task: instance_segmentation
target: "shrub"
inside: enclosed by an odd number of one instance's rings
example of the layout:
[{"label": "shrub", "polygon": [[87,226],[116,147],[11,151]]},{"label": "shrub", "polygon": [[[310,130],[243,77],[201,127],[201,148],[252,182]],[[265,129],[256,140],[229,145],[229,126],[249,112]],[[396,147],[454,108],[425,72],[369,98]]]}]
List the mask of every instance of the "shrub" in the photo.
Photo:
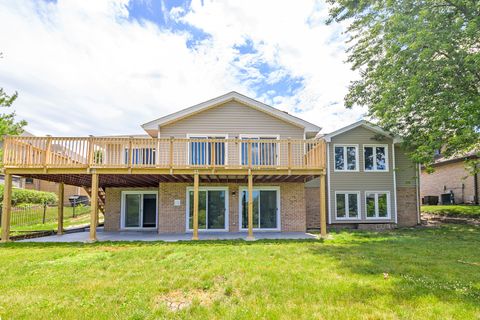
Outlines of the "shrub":
[{"label": "shrub", "polygon": [[[58,199],[56,194],[51,192],[47,192],[32,190],[13,188],[12,191],[12,204],[21,204],[25,203],[34,204],[45,204],[43,203],[52,204],[56,204]],[[4,187],[3,185],[0,185],[0,201],[3,201]]]}]

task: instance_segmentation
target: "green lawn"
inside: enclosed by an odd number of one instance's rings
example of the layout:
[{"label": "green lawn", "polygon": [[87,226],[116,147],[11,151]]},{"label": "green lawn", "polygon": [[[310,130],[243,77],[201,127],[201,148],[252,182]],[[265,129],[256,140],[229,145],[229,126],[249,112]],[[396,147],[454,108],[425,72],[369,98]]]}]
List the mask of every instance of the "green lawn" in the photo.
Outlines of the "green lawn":
[{"label": "green lawn", "polygon": [[384,232],[344,232],[333,234],[333,239],[325,241],[259,241],[251,243],[236,241],[169,243],[32,244],[24,243],[12,243],[0,246],[0,318],[5,319],[19,318],[32,319],[160,319],[164,318],[185,319],[456,319],[480,319],[480,228],[460,225],[447,225],[438,228],[412,229]]},{"label": "green lawn", "polygon": [[480,218],[480,206],[478,205],[425,205],[421,207],[421,212],[446,216],[455,217]]}]

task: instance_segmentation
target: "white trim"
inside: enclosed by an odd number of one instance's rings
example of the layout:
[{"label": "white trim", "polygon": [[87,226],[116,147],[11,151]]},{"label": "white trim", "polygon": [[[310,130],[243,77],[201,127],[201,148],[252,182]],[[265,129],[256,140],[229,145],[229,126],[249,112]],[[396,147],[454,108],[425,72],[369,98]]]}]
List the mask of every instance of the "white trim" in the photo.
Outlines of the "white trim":
[{"label": "white trim", "polygon": [[[159,199],[158,195],[158,191],[150,190],[141,190],[137,191],[121,191],[121,206],[120,229],[123,230],[154,230],[158,229],[158,203]],[[143,222],[143,194],[156,194],[156,222],[155,220],[156,226],[154,227],[125,227],[125,221],[126,195],[129,194],[138,194],[142,195],[140,203],[140,218],[139,223],[142,224]]]},{"label": "white trim", "polygon": [[331,202],[331,195],[330,168],[330,142],[327,142],[327,170],[326,177],[327,181],[328,199],[327,197],[328,205],[328,223],[331,224],[331,219],[332,221],[331,215],[332,217]]},{"label": "white trim", "polygon": [[393,189],[394,195],[394,214],[395,222],[397,225],[398,221],[397,202],[397,192],[396,173],[395,154],[395,144],[392,144],[392,165],[393,177],[394,191]]},{"label": "white trim", "polygon": [[[197,134],[187,133],[186,136],[187,139],[196,138],[202,139],[203,138],[207,139],[210,138],[219,137],[223,137],[224,139],[228,139],[228,134],[218,133],[220,134]],[[228,164],[228,143],[229,142],[225,141],[225,152],[224,165],[218,165],[221,166],[227,166]],[[186,146],[187,150],[187,159],[188,165],[196,166],[190,163],[190,144],[191,142],[189,141]]]},{"label": "white trim", "polygon": [[[227,187],[215,187],[203,186],[199,187],[199,191],[225,191],[225,220],[223,229],[207,229],[201,229],[199,228],[198,232],[210,232],[229,231],[229,188]],[[186,189],[186,216],[185,220],[186,224],[185,228],[186,232],[191,232],[194,230],[189,228],[189,220],[190,214],[189,210],[190,208],[190,203],[189,192],[194,190],[194,187],[188,186]],[[206,210],[207,220],[208,218],[208,206]],[[207,206],[208,204],[208,192],[207,194]]]},{"label": "white trim", "polygon": [[[334,172],[342,172],[340,173],[347,172],[359,172],[359,158],[360,160],[359,153],[359,145],[357,144],[344,144],[340,143],[342,144],[334,144],[333,148],[334,166]],[[347,147],[355,147],[355,170],[349,170],[345,168],[347,168]],[[345,169],[336,169],[335,164],[336,163],[335,158],[335,148],[338,147],[343,147],[344,167]]]},{"label": "white trim", "polygon": [[141,126],[145,131],[152,130],[158,130],[158,127],[168,124],[189,116],[217,106],[230,101],[236,101],[246,105],[252,108],[265,113],[301,128],[308,132],[319,132],[321,128],[311,123],[270,106],[233,91],[223,95],[195,105],[146,123]]},{"label": "white trim", "polygon": [[[363,156],[364,162],[363,160],[364,166],[363,171],[368,173],[371,172],[389,172],[389,151],[388,144],[363,144]],[[385,149],[385,166],[386,166],[385,170],[379,170],[375,167],[377,167],[376,158],[376,148],[379,147],[384,147]],[[365,149],[367,147],[375,148],[372,151],[373,158],[374,162],[373,163],[374,169],[370,170],[368,170],[364,167],[366,166]]]},{"label": "white trim", "polygon": [[420,182],[421,172],[421,167],[417,162],[416,167],[417,165],[416,176],[416,189],[417,215],[417,223],[420,224],[421,224],[421,211],[420,207],[421,203],[420,194],[420,190],[421,184],[420,186],[421,180]]},{"label": "white trim", "polygon": [[[271,137],[277,140],[281,139],[280,138],[280,135],[276,134],[259,134],[261,135],[255,134],[239,134],[239,139],[241,140],[245,138],[246,139],[254,139],[269,138]],[[278,166],[279,164],[281,152],[280,151],[280,144],[276,142],[276,147],[277,153],[275,158],[275,162],[276,163],[271,166]],[[242,165],[242,155],[243,157],[242,150],[242,144],[240,141],[239,146],[238,154],[239,156],[239,165],[242,166],[248,166],[248,164],[244,165]]]},{"label": "white trim", "polygon": [[[335,191],[335,205],[334,209],[335,215],[335,220],[361,220],[361,192],[359,191]],[[349,195],[350,194],[356,194],[357,196],[357,217],[350,217],[349,212],[349,200],[347,195]],[[337,212],[337,194],[343,194],[345,197],[345,212],[346,216],[344,217],[338,217]]]},{"label": "white trim", "polygon": [[[327,142],[331,142],[331,138],[361,126],[367,129],[391,138],[396,142],[401,142],[402,140],[400,137],[396,136],[392,137],[392,135],[391,134],[380,127],[376,125],[365,120],[361,120],[344,127],[337,130],[331,133],[322,136],[321,139],[322,138]],[[321,137],[317,135],[317,137],[319,137],[320,138]]]},{"label": "white trim", "polygon": [[[390,191],[364,191],[365,216],[366,221],[367,220],[390,220],[391,218],[391,206]],[[378,208],[378,194],[386,194],[387,196],[387,216],[385,217],[379,217]],[[375,196],[375,217],[368,217],[367,200],[367,195],[370,194],[374,194]]]},{"label": "white trim", "polygon": [[[263,191],[261,190],[270,191],[277,191],[277,228],[253,228],[254,231],[281,231],[281,201],[280,186],[260,186],[256,187],[254,186],[252,191]],[[242,191],[248,191],[248,187],[244,186],[239,186],[238,205],[238,213],[239,231],[245,231],[249,228],[242,228]],[[260,220],[260,213],[259,218]],[[260,204],[259,207],[260,209]]]}]

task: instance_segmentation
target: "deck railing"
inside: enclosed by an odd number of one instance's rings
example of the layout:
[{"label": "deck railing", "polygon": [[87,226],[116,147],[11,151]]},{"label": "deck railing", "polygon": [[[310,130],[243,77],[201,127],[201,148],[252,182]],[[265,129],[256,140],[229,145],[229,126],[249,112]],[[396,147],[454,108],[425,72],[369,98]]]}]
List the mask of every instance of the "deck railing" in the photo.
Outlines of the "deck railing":
[{"label": "deck railing", "polygon": [[7,167],[30,168],[167,168],[175,169],[186,168],[277,169],[320,169],[325,167],[325,145],[322,140],[282,139],[214,139],[174,138],[134,138],[66,137],[37,137],[7,136],[4,140],[4,154],[3,165]]}]

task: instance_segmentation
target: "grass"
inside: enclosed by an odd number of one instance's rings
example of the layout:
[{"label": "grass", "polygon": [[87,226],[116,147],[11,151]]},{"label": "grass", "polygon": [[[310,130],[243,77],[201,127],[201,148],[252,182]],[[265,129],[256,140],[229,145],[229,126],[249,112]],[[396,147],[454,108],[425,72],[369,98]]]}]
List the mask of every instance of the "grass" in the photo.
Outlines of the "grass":
[{"label": "grass", "polygon": [[[31,205],[24,207],[13,207],[11,215],[11,227],[31,226],[30,225],[42,224],[43,221],[44,209],[43,205]],[[85,214],[90,211],[90,206],[79,206],[75,208],[68,206],[64,206],[64,219],[68,219],[73,218],[74,212],[76,217],[77,216]],[[51,207],[47,205],[45,213],[45,223],[52,222],[56,223],[58,215],[58,207],[56,206]]]},{"label": "grass", "polygon": [[425,205],[420,208],[423,213],[427,213],[452,217],[480,218],[480,205]]},{"label": "grass", "polygon": [[57,244],[11,243],[0,246],[0,318],[5,319],[21,318],[30,319],[237,319],[266,318],[275,319],[480,319],[480,228],[448,225],[439,228],[409,229],[377,233],[373,232],[342,232],[333,234],[333,239],[324,241],[259,241],[251,243],[239,241],[168,243],[129,243]]}]

